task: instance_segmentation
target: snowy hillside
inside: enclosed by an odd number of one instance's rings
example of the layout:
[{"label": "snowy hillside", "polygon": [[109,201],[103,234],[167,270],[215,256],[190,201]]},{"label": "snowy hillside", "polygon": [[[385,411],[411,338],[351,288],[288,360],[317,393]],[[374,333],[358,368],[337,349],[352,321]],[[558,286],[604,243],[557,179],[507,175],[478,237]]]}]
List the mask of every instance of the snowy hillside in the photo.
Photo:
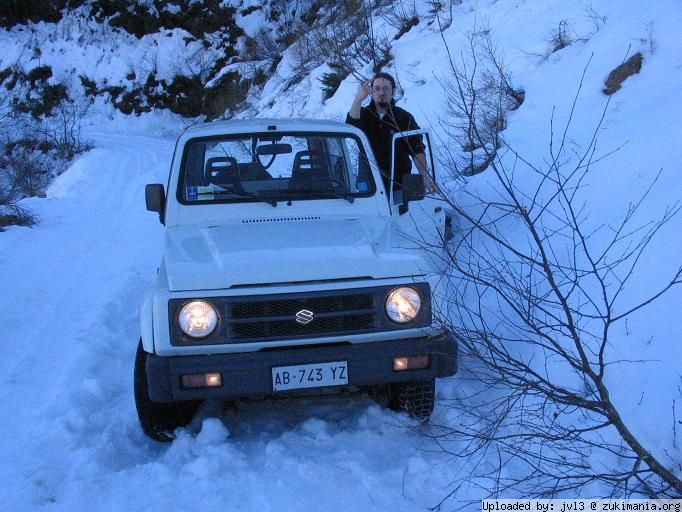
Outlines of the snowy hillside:
[{"label": "snowy hillside", "polygon": [[[477,364],[463,357],[459,374],[437,383],[438,402],[429,427],[383,409],[366,397],[255,403],[235,409],[209,402],[170,446],[147,440],[138,424],[132,392],[132,368],[139,332],[138,303],[155,276],[162,250],[163,228],[144,205],[144,184],[166,182],[177,133],[204,117],[189,119],[157,107],[126,115],[107,94],[96,97],[85,118],[80,137],[91,146],[51,183],[44,198],[23,199],[20,204],[34,213],[38,222],[31,227],[10,226],[0,233],[0,372],[5,404],[0,429],[0,510],[196,510],[197,506],[227,510],[479,510],[482,497],[529,497],[518,490],[502,491],[476,471],[495,463],[495,451],[467,459],[458,458],[469,446],[442,426],[455,429],[463,419],[455,404],[479,387],[472,380]],[[432,130],[439,141],[443,186],[462,207],[478,211],[473,196],[494,201],[501,189],[491,170],[456,180],[446,167],[462,157],[445,103],[453,64],[470,66],[472,33],[487,35],[514,88],[525,93],[521,106],[508,110],[501,136],[511,150],[539,167],[550,160],[550,136],[565,133],[567,155],[585,152],[596,136],[595,163],[579,190],[586,233],[616,222],[661,173],[633,225],[638,226],[659,218],[680,200],[682,46],[678,34],[682,21],[682,5],[676,0],[567,2],[560,0],[466,0],[448,3],[437,19],[432,13],[433,1],[414,1],[419,23],[403,35],[377,10],[371,24],[375,34],[385,34],[393,58],[384,69],[396,76],[402,90],[399,105],[413,113],[419,124]],[[144,87],[142,70],[157,69],[156,79],[171,83],[175,72],[202,59],[221,59],[221,77],[236,70],[250,81],[242,102],[226,105],[222,117],[310,117],[343,120],[357,90],[359,76],[372,76],[372,61],[354,70],[327,100],[321,78],[334,70],[324,61],[300,74],[300,49],[287,45],[277,63],[261,56],[242,63],[218,44],[206,47],[179,28],[137,38],[77,14],[57,24],[39,23],[0,31],[0,70],[19,65],[27,72],[39,65],[52,66],[51,83],[65,82],[83,94],[82,74],[98,86]],[[605,377],[613,401],[633,435],[678,478],[682,477],[682,333],[679,324],[682,289],[679,285],[614,329],[607,347],[608,371]],[[625,308],[665,287],[682,263],[682,216],[678,215],[663,226],[639,261],[640,268],[621,295]],[[244,52],[245,36],[257,38],[270,18],[255,2],[235,2],[237,26],[235,44]],[[642,56],[641,70],[625,80],[611,97],[603,93],[609,72],[638,51]],[[515,172],[518,189],[531,191],[536,180],[509,150],[498,153]],[[562,497],[604,496],[613,491],[597,481]],[[594,469],[626,463],[615,454],[587,458],[584,463]],[[517,223],[508,222],[509,237],[524,241]],[[503,468],[502,477],[523,473],[515,462]],[[598,243],[607,239],[600,229],[591,237]],[[266,81],[252,80],[260,70]],[[399,3],[409,12],[414,2]]]}]

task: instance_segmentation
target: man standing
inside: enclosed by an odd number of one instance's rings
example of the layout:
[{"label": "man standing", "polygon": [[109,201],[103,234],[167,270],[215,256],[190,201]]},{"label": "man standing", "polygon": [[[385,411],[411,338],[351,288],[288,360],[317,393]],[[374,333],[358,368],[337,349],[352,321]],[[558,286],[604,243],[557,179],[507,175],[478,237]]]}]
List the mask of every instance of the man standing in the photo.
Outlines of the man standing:
[{"label": "man standing", "polygon": [[[395,105],[393,97],[395,89],[395,80],[390,74],[381,72],[376,74],[372,80],[361,84],[345,122],[361,129],[367,136],[380,169],[386,191],[389,192],[392,137],[395,133],[419,129],[414,117],[407,111]],[[438,190],[429,174],[424,153],[424,146],[422,137],[418,135],[398,139],[396,146],[394,191],[401,188],[403,175],[411,173],[411,156],[418,170],[423,177],[427,192]],[[367,107],[361,107],[362,102],[371,94],[372,99]]]}]

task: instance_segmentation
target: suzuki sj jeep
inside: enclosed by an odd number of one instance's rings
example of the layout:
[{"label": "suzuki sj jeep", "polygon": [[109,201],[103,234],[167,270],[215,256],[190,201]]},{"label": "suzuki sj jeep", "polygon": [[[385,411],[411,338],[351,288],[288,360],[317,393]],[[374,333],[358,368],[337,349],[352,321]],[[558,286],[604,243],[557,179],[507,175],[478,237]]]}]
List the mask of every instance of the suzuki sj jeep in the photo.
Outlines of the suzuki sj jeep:
[{"label": "suzuki sj jeep", "polygon": [[[390,407],[422,419],[428,418],[434,407],[435,378],[454,374],[457,366],[456,343],[451,334],[434,322],[434,295],[438,274],[430,255],[435,245],[447,242],[449,217],[443,202],[425,195],[422,175],[404,175],[401,191],[385,186],[364,133],[348,124],[315,120],[258,120],[209,123],[187,129],[178,139],[167,185],[153,184],[146,187],[146,208],[157,213],[165,227],[165,249],[157,278],[141,304],[141,336],[135,361],[134,384],[136,407],[143,432],[159,441],[172,441],[175,429],[189,423],[202,399],[234,400],[331,394],[343,391],[367,391]],[[430,148],[426,131],[395,134],[394,144],[404,137],[423,137]],[[428,241],[428,252],[418,241]],[[436,178],[429,148],[430,167]]]}]

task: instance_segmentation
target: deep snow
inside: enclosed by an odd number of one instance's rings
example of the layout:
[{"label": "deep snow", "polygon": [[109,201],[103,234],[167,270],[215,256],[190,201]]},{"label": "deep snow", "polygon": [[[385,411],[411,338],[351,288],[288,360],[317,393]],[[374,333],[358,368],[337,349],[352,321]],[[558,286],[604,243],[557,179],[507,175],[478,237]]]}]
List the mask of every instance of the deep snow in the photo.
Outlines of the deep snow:
[{"label": "deep snow", "polygon": [[[95,145],[51,185],[46,198],[24,201],[40,219],[32,229],[13,227],[0,234],[0,374],[5,402],[0,429],[0,509],[5,510],[191,510],[214,507],[230,510],[424,510],[441,502],[468,467],[450,460],[403,415],[387,412],[365,398],[258,403],[223,411],[220,404],[207,404],[191,426],[169,447],[145,439],[138,425],[132,395],[132,365],[138,336],[138,305],[157,268],[162,247],[162,225],[144,207],[143,185],[151,182],[165,183],[175,136],[184,122],[160,112],[129,119],[97,104],[85,134]],[[583,2],[502,0],[465,2],[455,8],[455,21],[445,36],[455,56],[466,49],[466,33],[489,27],[516,84],[526,90],[526,102],[510,118],[504,139],[534,161],[546,158],[552,109],[557,123],[566,118],[581,74],[591,57],[570,140],[583,144],[595,126],[606,99],[600,92],[605,78],[628,52],[642,51],[645,57],[643,72],[629,79],[611,101],[608,117],[599,134],[599,149],[604,152],[628,143],[596,168],[585,194],[594,222],[614,219],[663,168],[663,173],[642,219],[652,218],[682,196],[679,174],[682,107],[679,92],[682,81],[682,46],[677,35],[682,19],[682,6],[674,0],[649,2],[604,0],[588,4],[605,19],[598,31]],[[616,401],[635,434],[678,473],[682,459],[682,374],[679,319],[682,291],[677,288],[651,308],[636,315],[612,345],[614,359],[648,361],[617,366],[609,378]],[[436,26],[422,23],[393,44],[394,71],[405,91],[400,104],[414,113],[420,124],[439,132],[443,95],[439,83],[447,74],[446,56]],[[323,104],[318,78],[326,69],[322,67],[286,92],[283,88],[292,65],[290,52],[246,115],[343,118],[357,88],[355,78],[346,79],[334,97]],[[145,44],[133,48],[133,40],[109,40],[110,35],[98,42],[112,57],[95,58],[75,40],[50,42],[43,51],[43,62],[61,63],[65,52],[74,64],[113,78],[147,57]],[[662,231],[630,292],[634,295],[661,284],[681,262],[680,217]],[[451,419],[446,403],[466,382],[466,371],[439,384],[435,423]],[[547,38],[564,18],[580,40],[551,55]],[[0,68],[19,57],[21,37],[0,32]],[[443,506],[449,511],[487,494],[473,485],[463,488]],[[179,37],[158,38],[159,54],[172,53]],[[486,193],[485,173],[465,185]],[[376,30],[387,28],[377,19]]]}]

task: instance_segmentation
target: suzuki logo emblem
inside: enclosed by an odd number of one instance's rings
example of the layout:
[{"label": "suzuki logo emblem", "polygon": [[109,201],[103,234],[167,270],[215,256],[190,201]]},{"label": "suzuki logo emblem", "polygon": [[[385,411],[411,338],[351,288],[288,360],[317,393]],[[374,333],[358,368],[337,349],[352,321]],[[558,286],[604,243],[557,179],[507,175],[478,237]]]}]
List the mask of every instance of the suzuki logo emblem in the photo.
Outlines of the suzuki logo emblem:
[{"label": "suzuki logo emblem", "polygon": [[305,325],[309,323],[314,320],[314,316],[313,312],[305,309],[302,310],[296,313],[296,322],[300,324]]}]

